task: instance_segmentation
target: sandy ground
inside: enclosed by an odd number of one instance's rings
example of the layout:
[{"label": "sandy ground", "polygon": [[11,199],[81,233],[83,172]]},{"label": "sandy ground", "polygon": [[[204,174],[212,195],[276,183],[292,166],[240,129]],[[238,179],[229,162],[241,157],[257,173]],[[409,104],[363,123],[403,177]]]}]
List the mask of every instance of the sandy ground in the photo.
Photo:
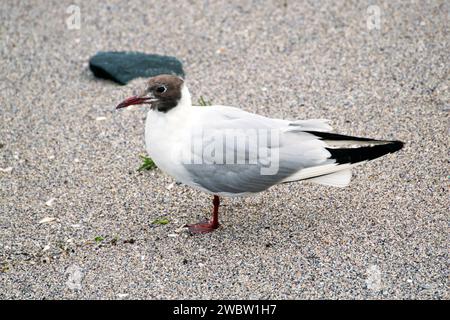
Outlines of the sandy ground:
[{"label": "sandy ground", "polygon": [[[111,1],[103,4],[77,1],[80,9],[80,29],[72,29],[69,1],[10,1],[0,1],[0,60],[2,76],[0,88],[0,298],[67,299],[253,298],[426,299],[448,299],[448,175],[449,49],[448,1],[357,1],[351,2],[259,0],[229,3],[214,1]],[[94,79],[87,67],[88,58],[100,50],[125,50],[174,55],[185,64],[188,84],[195,100],[201,95],[215,103],[233,105],[264,115],[291,119],[328,118],[339,133],[406,141],[404,150],[356,169],[351,186],[341,189],[302,183],[279,186],[250,199],[225,199],[221,217],[222,227],[213,234],[194,236],[176,232],[181,225],[210,216],[211,198],[184,186],[165,188],[174,181],[158,170],[138,173],[139,155],[145,152],[143,137],[145,108],[115,113],[114,105],[143,84],[138,79],[123,88],[110,82]],[[366,21],[378,10],[367,6],[376,2],[380,11],[380,26]],[[166,216],[171,223],[157,226],[151,222]],[[39,224],[44,217],[57,219]]]}]

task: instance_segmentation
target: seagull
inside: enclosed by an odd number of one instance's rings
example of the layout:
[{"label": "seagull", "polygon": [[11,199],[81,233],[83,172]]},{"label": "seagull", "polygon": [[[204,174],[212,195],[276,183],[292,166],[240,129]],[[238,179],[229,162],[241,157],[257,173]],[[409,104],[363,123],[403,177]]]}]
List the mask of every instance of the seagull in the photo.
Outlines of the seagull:
[{"label": "seagull", "polygon": [[220,202],[220,197],[246,196],[258,193],[278,184],[306,181],[328,186],[345,187],[350,183],[352,167],[402,149],[403,145],[401,141],[376,140],[333,133],[328,120],[321,119],[299,120],[294,121],[270,118],[247,112],[239,108],[219,105],[209,106],[192,106],[190,93],[182,78],[172,75],[159,75],[149,79],[144,90],[140,94],[131,97],[118,104],[116,109],[121,109],[133,105],[149,105],[145,126],[145,143],[147,152],[159,168],[177,181],[212,195],[213,199],[212,217],[209,221],[185,225],[192,234],[211,232],[219,227],[218,215]]}]

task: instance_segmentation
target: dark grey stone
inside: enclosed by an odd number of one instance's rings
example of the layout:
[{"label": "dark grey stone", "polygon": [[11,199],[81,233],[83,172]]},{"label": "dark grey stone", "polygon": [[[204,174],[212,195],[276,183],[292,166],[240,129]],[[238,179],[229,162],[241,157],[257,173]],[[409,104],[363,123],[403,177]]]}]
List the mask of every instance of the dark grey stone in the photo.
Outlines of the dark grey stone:
[{"label": "dark grey stone", "polygon": [[109,79],[122,85],[126,84],[131,80],[140,77],[145,77],[147,78],[162,74],[171,74],[180,76],[184,78],[184,73],[181,62],[175,57],[152,54],[148,54],[137,52],[99,52],[90,59],[89,65],[90,69],[97,78]]}]

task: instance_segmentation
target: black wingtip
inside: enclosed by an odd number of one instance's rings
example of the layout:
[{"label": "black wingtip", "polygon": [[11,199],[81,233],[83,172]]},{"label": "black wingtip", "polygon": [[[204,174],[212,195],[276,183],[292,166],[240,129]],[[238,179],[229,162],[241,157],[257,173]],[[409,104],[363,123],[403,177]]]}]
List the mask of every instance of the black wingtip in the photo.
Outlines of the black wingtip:
[{"label": "black wingtip", "polygon": [[342,148],[338,149],[326,148],[331,154],[331,158],[336,160],[336,162],[341,164],[348,163],[356,163],[364,161],[368,161],[373,160],[389,153],[393,153],[403,148],[404,143],[400,141],[386,141],[386,143],[372,146],[368,146],[356,148]]},{"label": "black wingtip", "polygon": [[395,152],[400,150],[404,147],[404,143],[401,141],[395,140],[397,141],[391,141],[392,147],[393,145],[393,151],[391,152]]},{"label": "black wingtip", "polygon": [[[333,141],[353,141],[361,144],[363,146],[348,148],[325,148],[330,152],[331,156],[330,158],[335,159],[337,163],[343,164],[346,163],[354,163],[372,160],[389,153],[393,153],[403,148],[404,143],[400,141],[384,141],[367,138],[350,136],[327,132],[305,131],[305,132],[313,135],[322,140]],[[364,146],[364,141],[369,144]],[[370,146],[371,142],[376,144]]]}]

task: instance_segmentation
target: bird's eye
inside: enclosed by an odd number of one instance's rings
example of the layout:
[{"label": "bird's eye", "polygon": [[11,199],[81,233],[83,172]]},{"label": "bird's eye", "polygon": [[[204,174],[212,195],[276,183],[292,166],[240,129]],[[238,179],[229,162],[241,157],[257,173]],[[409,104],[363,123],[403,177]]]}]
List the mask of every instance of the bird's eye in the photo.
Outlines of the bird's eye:
[{"label": "bird's eye", "polygon": [[167,91],[167,88],[164,86],[160,86],[156,88],[156,91],[159,93],[163,93]]}]

